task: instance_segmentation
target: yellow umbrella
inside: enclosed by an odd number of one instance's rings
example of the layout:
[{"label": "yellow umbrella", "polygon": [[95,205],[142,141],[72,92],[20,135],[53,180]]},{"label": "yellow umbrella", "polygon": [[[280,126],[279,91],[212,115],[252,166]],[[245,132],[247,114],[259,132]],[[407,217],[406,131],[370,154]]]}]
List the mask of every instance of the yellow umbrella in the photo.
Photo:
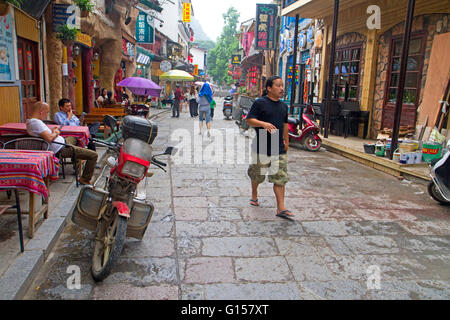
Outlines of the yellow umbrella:
[{"label": "yellow umbrella", "polygon": [[164,73],[159,76],[160,80],[179,81],[193,81],[194,79],[195,78],[188,73],[184,71],[180,70],[171,70],[169,71]]}]

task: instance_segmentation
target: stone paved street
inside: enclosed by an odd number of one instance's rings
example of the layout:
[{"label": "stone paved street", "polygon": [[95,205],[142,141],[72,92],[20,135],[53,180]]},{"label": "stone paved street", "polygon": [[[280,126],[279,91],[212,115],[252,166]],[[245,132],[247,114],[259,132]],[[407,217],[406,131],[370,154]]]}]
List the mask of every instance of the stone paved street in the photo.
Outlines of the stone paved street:
[{"label": "stone paved street", "polygon": [[[293,146],[289,152],[289,167],[290,181],[286,187],[286,206],[296,214],[295,220],[289,221],[276,217],[276,206],[271,183],[265,182],[259,188],[260,207],[249,206],[251,191],[247,170],[248,165],[241,159],[248,147],[248,138],[238,132],[234,121],[224,121],[221,112],[222,100],[219,99],[212,127],[217,130],[211,139],[198,135],[198,120],[183,112],[178,120],[167,116],[158,120],[159,129],[153,152],[163,151],[167,145],[177,145],[181,137],[190,141],[189,148],[184,148],[170,162],[167,173],[155,169],[155,175],[149,179],[147,192],[156,209],[151,223],[142,241],[127,239],[121,258],[110,276],[102,283],[95,283],[90,274],[90,262],[93,246],[93,234],[69,223],[46,264],[26,295],[28,299],[295,299],[450,299],[450,208],[438,205],[427,195],[425,186],[416,182],[403,181],[324,150],[314,154]],[[71,264],[81,267],[81,290],[69,290],[65,284],[70,275],[66,270]],[[233,147],[217,144],[221,137],[229,136],[237,139]],[[215,150],[212,160],[207,157],[211,150]],[[375,278],[379,270],[379,281]]]}]

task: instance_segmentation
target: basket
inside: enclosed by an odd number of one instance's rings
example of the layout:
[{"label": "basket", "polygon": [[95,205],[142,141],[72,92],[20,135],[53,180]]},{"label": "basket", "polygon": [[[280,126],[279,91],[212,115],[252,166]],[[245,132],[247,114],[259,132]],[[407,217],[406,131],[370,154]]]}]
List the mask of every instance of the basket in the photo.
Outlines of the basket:
[{"label": "basket", "polygon": [[431,160],[441,158],[442,150],[442,145],[440,144],[430,142],[426,143],[424,141],[422,149],[422,160],[426,162],[431,162]]},{"label": "basket", "polygon": [[365,143],[363,144],[365,153],[372,154],[376,153],[375,152],[375,144],[367,144]]}]

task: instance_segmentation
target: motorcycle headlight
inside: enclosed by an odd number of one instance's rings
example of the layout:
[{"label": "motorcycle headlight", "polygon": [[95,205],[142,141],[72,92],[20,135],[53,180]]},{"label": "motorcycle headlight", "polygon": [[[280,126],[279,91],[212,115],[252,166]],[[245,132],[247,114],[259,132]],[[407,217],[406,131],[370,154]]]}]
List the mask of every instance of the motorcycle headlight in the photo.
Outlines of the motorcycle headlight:
[{"label": "motorcycle headlight", "polygon": [[146,167],[138,163],[131,161],[127,161],[123,166],[122,170],[122,174],[130,176],[138,179],[142,179],[145,175]]}]

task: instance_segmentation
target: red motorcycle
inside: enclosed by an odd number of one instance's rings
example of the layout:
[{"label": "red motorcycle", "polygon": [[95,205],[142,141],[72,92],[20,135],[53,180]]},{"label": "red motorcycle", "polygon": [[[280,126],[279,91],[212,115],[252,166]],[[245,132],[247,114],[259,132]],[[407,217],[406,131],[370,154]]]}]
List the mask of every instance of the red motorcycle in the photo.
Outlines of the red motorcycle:
[{"label": "red motorcycle", "polygon": [[[127,116],[122,119],[122,133],[124,140],[123,144],[118,143],[110,143],[94,139],[95,143],[106,147],[114,156],[109,157],[100,175],[95,182],[93,186],[89,185],[82,187],[72,214],[72,221],[79,226],[96,232],[91,271],[94,281],[102,281],[108,276],[119,257],[124,244],[125,237],[131,237],[141,240],[150,222],[154,209],[153,203],[137,196],[137,185],[149,175],[148,170],[151,164],[163,169],[166,164],[154,158],[161,155],[170,155],[174,152],[172,147],[168,147],[163,154],[152,155],[152,142],[156,137],[158,129],[156,123],[141,117],[133,116]],[[115,132],[116,120],[110,116],[106,116],[103,122]]]},{"label": "red motorcycle", "polygon": [[311,104],[307,104],[302,113],[301,120],[290,117],[288,118],[289,134],[290,141],[297,141],[301,143],[307,150],[312,151],[319,151],[322,144],[322,140],[319,136],[320,129],[314,120],[314,111]]}]

